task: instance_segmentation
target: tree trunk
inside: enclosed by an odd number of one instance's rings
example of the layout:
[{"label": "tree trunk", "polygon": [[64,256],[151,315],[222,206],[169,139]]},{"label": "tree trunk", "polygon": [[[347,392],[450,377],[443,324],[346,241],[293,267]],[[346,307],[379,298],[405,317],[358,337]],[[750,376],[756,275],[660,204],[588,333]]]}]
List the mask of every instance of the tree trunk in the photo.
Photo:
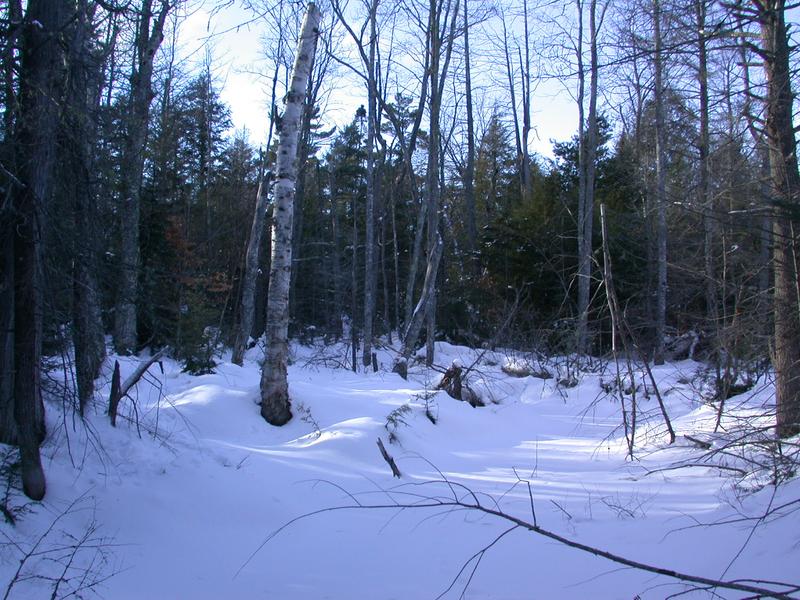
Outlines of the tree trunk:
[{"label": "tree trunk", "polygon": [[270,184],[269,174],[265,172],[261,177],[258,187],[255,210],[245,258],[245,270],[242,283],[240,321],[234,344],[232,356],[232,363],[242,366],[249,338],[252,334],[255,314],[255,296],[260,258],[260,251],[263,234],[266,224],[268,197],[267,190]]},{"label": "tree trunk", "polygon": [[0,210],[0,442],[14,445],[18,443],[16,422],[14,418],[14,302],[14,233],[13,211],[2,206]]},{"label": "tree trunk", "polygon": [[[428,71],[430,84],[428,157],[425,184],[425,209],[428,254],[426,274],[420,299],[413,314],[407,322],[401,355],[396,362],[393,370],[404,375],[406,368],[406,360],[416,344],[421,329],[422,319],[426,319],[428,335],[426,361],[429,366],[434,361],[433,336],[435,331],[436,299],[435,285],[442,252],[442,241],[438,231],[440,194],[440,156],[441,144],[440,119],[441,101],[452,51],[460,4],[456,0],[454,6],[451,1],[430,0],[426,43]],[[452,15],[449,27],[441,28],[440,14]],[[441,62],[443,43],[446,39],[444,62]],[[420,212],[417,233],[420,233],[422,217]],[[413,280],[409,280],[409,288],[412,289]],[[410,300],[406,298],[407,306]]]},{"label": "tree trunk", "polygon": [[654,88],[656,143],[656,222],[655,226],[656,248],[656,299],[655,332],[653,360],[655,364],[664,364],[666,326],[667,272],[666,178],[666,159],[663,73],[664,69],[663,44],[661,28],[662,20],[661,0],[653,0],[654,39],[654,67],[655,75]]},{"label": "tree trunk", "polygon": [[753,3],[757,7],[762,36],[762,55],[767,83],[766,137],[768,142],[773,201],[773,257],[775,285],[774,290],[774,352],[773,360],[776,376],[777,432],[779,437],[789,437],[800,433],[800,304],[798,293],[798,246],[800,242],[797,219],[798,203],[800,199],[800,175],[796,153],[797,147],[793,126],[793,96],[791,85],[790,51],[785,19],[785,2],[781,0]]},{"label": "tree trunk", "polygon": [[523,113],[521,139],[521,181],[522,185],[521,194],[522,200],[527,202],[531,199],[532,191],[532,178],[528,144],[531,128],[531,97],[532,93],[531,85],[530,42],[528,0],[523,0],[524,32],[524,48],[525,52],[524,61],[520,55],[520,62],[523,70],[522,77],[522,93]]},{"label": "tree trunk", "polygon": [[584,242],[579,279],[579,284],[583,289],[583,302],[581,316],[584,333],[580,352],[589,352],[590,348],[588,341],[588,315],[590,307],[592,270],[594,210],[596,179],[596,161],[598,140],[597,105],[599,69],[597,35],[598,31],[596,0],[590,0],[589,10],[590,42],[590,86],[585,158],[585,170],[586,174],[583,219],[581,235]]},{"label": "tree trunk", "polygon": [[300,119],[309,76],[315,52],[320,13],[312,1],[307,8],[300,35],[292,72],[290,89],[285,99],[285,108],[281,123],[274,189],[274,211],[270,279],[267,303],[266,344],[266,355],[261,378],[261,414],[271,425],[283,425],[292,418],[287,378],[288,346],[289,295],[292,264],[292,245],[293,205],[297,172],[297,150]]},{"label": "tree trunk", "polygon": [[[403,328],[407,330],[413,314],[416,283],[419,266],[421,261],[426,219],[427,203],[424,201],[420,201],[414,233],[414,238],[412,248],[412,253],[406,287]],[[416,185],[412,177],[411,186]]]},{"label": "tree trunk", "polygon": [[[17,430],[14,418],[14,280],[14,213],[9,203],[4,202],[0,204],[0,443],[17,444]],[[0,61],[3,77],[3,137],[2,158],[14,156],[13,137],[16,112],[16,76],[19,66],[15,56],[22,20],[22,6],[19,0],[11,0],[7,5],[5,16],[9,24],[4,36]],[[21,183],[4,176],[10,187]],[[8,166],[14,170],[13,165],[9,162]]]},{"label": "tree trunk", "polygon": [[463,178],[464,196],[466,215],[467,251],[470,265],[469,274],[476,275],[479,268],[476,253],[477,230],[476,219],[476,203],[474,186],[475,172],[475,145],[474,118],[471,77],[471,61],[469,41],[469,23],[468,0],[464,0],[464,45],[466,110],[467,142],[467,155]]},{"label": "tree trunk", "polygon": [[715,264],[713,251],[715,234],[715,219],[713,198],[710,193],[710,172],[709,155],[710,145],[709,122],[709,103],[706,34],[706,0],[697,0],[695,4],[696,28],[698,35],[698,81],[700,109],[698,151],[700,163],[699,168],[699,198],[703,216],[704,238],[704,265],[706,317],[710,326],[716,331],[718,327],[717,318],[717,298]]},{"label": "tree trunk", "polygon": [[83,416],[87,404],[94,395],[94,380],[98,377],[106,352],[97,279],[97,256],[95,222],[96,208],[90,173],[94,170],[91,161],[91,146],[95,137],[89,114],[95,107],[97,96],[90,93],[90,77],[100,78],[100,61],[88,52],[92,14],[85,1],[80,1],[69,51],[69,85],[66,98],[67,109],[62,130],[62,142],[66,144],[65,153],[66,175],[64,184],[71,199],[74,213],[75,241],[73,283],[73,341],[75,354],[76,376],[80,412]]},{"label": "tree trunk", "polygon": [[272,80],[269,127],[265,146],[267,151],[262,156],[260,176],[252,225],[245,256],[245,266],[242,284],[240,311],[240,317],[232,354],[232,363],[242,366],[249,339],[253,332],[256,313],[256,290],[261,259],[261,247],[263,239],[263,233],[267,225],[268,199],[268,191],[272,182],[271,173],[266,168],[267,159],[273,139],[277,83],[281,65],[277,63]]},{"label": "tree trunk", "polygon": [[332,279],[333,301],[333,307],[330,312],[331,316],[331,327],[338,340],[342,333],[342,311],[344,304],[344,296],[342,290],[342,271],[340,255],[339,251],[340,247],[340,228],[337,204],[335,195],[335,177],[332,169],[329,173],[330,204],[331,240],[331,250],[330,254]]},{"label": "tree trunk", "polygon": [[365,260],[363,344],[362,364],[365,368],[372,364],[372,354],[373,330],[376,301],[377,276],[375,254],[375,205],[376,184],[375,151],[377,114],[376,58],[377,32],[376,24],[378,0],[371,0],[369,8],[369,52],[367,68],[368,99],[367,124],[366,200],[365,229]]},{"label": "tree trunk", "polygon": [[45,492],[45,480],[40,458],[39,445],[44,436],[44,412],[41,395],[40,366],[42,338],[42,242],[44,235],[46,204],[52,190],[59,112],[58,100],[63,82],[63,59],[58,36],[65,23],[65,5],[57,0],[32,0],[28,3],[23,30],[20,73],[19,113],[15,142],[20,165],[18,175],[22,185],[13,188],[12,201],[15,212],[14,235],[14,353],[15,357],[14,408],[22,466],[23,489],[26,495],[35,500],[43,499]]},{"label": "tree trunk", "polygon": [[584,236],[587,186],[587,143],[585,111],[585,72],[583,55],[584,21],[584,4],[582,0],[576,0],[576,6],[578,13],[578,38],[576,46],[578,86],[577,95],[578,114],[579,118],[578,141],[578,195],[577,218],[577,257],[578,261],[577,280],[577,307],[578,319],[576,331],[576,351],[580,354],[585,353],[589,295],[588,277],[584,282],[584,264],[586,260],[586,241]]},{"label": "tree trunk", "polygon": [[155,55],[163,39],[163,31],[167,15],[171,7],[168,0],[160,0],[161,5],[157,16],[153,12],[153,0],[143,0],[138,23],[135,64],[130,80],[131,87],[125,136],[122,154],[122,204],[120,208],[121,246],[120,250],[121,271],[115,310],[114,342],[117,352],[127,354],[135,352],[137,347],[137,318],[136,305],[138,294],[138,280],[140,257],[139,237],[140,197],[144,165],[144,154],[148,132],[150,105],[153,97],[152,80]]}]

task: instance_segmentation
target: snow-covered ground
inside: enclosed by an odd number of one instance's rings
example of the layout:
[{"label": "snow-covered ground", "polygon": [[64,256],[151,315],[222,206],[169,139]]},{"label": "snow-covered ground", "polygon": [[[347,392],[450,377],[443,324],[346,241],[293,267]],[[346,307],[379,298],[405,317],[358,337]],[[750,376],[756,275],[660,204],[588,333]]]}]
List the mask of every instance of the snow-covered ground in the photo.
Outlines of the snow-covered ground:
[{"label": "snow-covered ground", "polygon": [[[474,366],[468,380],[488,405],[478,409],[433,390],[442,374],[414,365],[408,382],[390,372],[391,354],[381,351],[379,373],[354,373],[334,366],[346,350],[295,347],[289,376],[295,418],[283,428],[269,427],[259,415],[257,350],[251,351],[243,368],[222,361],[215,374],[195,377],[181,373],[179,365],[166,359],[163,374],[155,365],[132,394],[136,404],[125,398],[118,428],[112,428],[104,414],[108,383],[98,391],[98,401],[85,425],[61,409],[57,397],[48,400],[49,437],[43,450],[49,490],[45,501],[12,525],[2,525],[1,590],[17,575],[8,598],[50,598],[54,583],[34,576],[58,577],[74,555],[57,597],[96,581],[96,595],[111,599],[374,599],[467,598],[471,599],[664,598],[686,591],[686,584],[614,563],[520,528],[503,535],[514,523],[451,504],[454,499],[501,511],[573,541],[651,565],[715,579],[800,581],[800,512],[788,508],[761,520],[756,517],[800,497],[798,481],[757,491],[754,479],[732,480],[730,469],[677,465],[695,460],[706,452],[683,436],[712,440],[716,408],[701,402],[696,375],[700,365],[689,361],[658,367],[654,373],[678,437],[671,447],[654,395],[646,399],[639,390],[640,411],[635,458],[629,459],[610,365],[575,375],[565,364],[526,365],[523,358],[438,344],[437,364]],[[771,399],[769,384],[729,400],[728,428]],[[375,443],[380,436],[403,475],[394,480]],[[692,592],[687,597],[745,597],[749,594],[718,589]],[[527,365],[554,377],[515,376]],[[123,377],[137,366],[136,358],[121,358]],[[84,582],[73,578],[90,563],[94,566]],[[737,468],[736,457],[719,456],[722,465]],[[575,387],[557,383],[572,377]]]}]

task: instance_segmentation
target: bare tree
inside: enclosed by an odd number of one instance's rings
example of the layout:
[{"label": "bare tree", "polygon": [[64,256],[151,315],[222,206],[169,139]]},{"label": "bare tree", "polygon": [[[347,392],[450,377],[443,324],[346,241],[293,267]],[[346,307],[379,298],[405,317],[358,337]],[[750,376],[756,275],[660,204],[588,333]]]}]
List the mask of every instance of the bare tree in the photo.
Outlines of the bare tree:
[{"label": "bare tree", "polygon": [[[260,252],[263,234],[265,229],[268,209],[268,193],[271,183],[271,173],[266,168],[266,158],[262,158],[254,215],[245,255],[245,267],[243,276],[240,306],[240,317],[232,354],[232,363],[243,365],[244,355],[253,327],[255,316],[255,295],[260,259]],[[275,61],[275,69],[272,77],[269,128],[264,156],[268,156],[272,140],[277,109],[276,104],[276,93],[279,76],[282,65],[283,31],[281,27],[276,27],[279,33],[278,46],[278,55]],[[283,4],[277,18],[281,19]]]},{"label": "bare tree", "polygon": [[654,87],[656,154],[655,228],[656,252],[656,290],[655,323],[653,359],[655,364],[663,364],[664,360],[666,327],[667,274],[667,234],[666,211],[667,198],[666,191],[666,141],[664,105],[665,87],[663,82],[665,67],[662,31],[662,11],[661,0],[652,0],[652,14],[654,37],[653,63],[654,75]]},{"label": "bare tree", "polygon": [[582,354],[588,352],[588,316],[590,305],[591,278],[593,247],[592,240],[593,236],[596,160],[598,139],[597,108],[599,71],[598,48],[598,28],[603,19],[607,5],[601,8],[601,14],[598,23],[597,6],[596,0],[589,0],[589,28],[590,74],[588,115],[584,118],[585,77],[583,59],[583,17],[584,5],[583,0],[577,0],[578,18],[578,46],[577,50],[579,87],[578,98],[580,120],[579,143],[578,254],[578,310],[577,351]]},{"label": "bare tree", "polygon": [[362,365],[367,368],[372,362],[373,329],[376,303],[377,272],[375,255],[376,245],[375,231],[376,179],[376,154],[377,98],[376,57],[378,37],[377,26],[377,13],[379,0],[370,0],[368,4],[369,49],[366,67],[368,95],[366,153],[367,151],[366,172],[365,249],[364,315],[364,325]]},{"label": "bare tree", "polygon": [[292,71],[290,88],[285,98],[285,107],[280,126],[274,189],[274,215],[272,227],[272,256],[267,304],[266,354],[261,377],[261,414],[271,425],[283,425],[291,419],[287,374],[288,351],[289,289],[291,279],[293,207],[297,173],[297,149],[300,120],[310,72],[313,62],[319,30],[320,13],[315,4],[310,1],[302,25]]},{"label": "bare tree", "polygon": [[465,82],[467,154],[463,174],[463,181],[465,208],[466,212],[467,250],[469,256],[470,264],[476,267],[478,265],[475,254],[477,236],[476,213],[476,204],[474,184],[475,174],[475,135],[470,46],[469,41],[470,19],[468,0],[464,0],[464,46]]},{"label": "bare tree", "polygon": [[115,310],[114,341],[116,350],[121,353],[134,353],[137,346],[137,318],[136,309],[140,255],[139,231],[141,186],[145,159],[144,154],[149,126],[150,105],[153,97],[152,82],[155,56],[164,38],[164,28],[168,14],[174,6],[169,0],[159,0],[158,8],[154,9],[154,0],[142,0],[137,19],[134,66],[130,79],[130,92],[122,159],[122,204],[120,209],[121,229],[121,273]]}]

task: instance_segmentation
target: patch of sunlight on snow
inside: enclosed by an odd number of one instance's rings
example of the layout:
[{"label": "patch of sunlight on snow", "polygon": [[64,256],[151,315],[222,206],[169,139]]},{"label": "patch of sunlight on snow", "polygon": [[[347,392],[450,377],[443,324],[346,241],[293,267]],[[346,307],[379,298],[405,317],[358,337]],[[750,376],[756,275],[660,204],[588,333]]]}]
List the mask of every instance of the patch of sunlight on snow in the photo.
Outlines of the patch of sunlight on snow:
[{"label": "patch of sunlight on snow", "polygon": [[178,407],[192,404],[197,405],[208,405],[213,401],[215,394],[219,393],[219,386],[203,385],[194,387],[187,391],[171,397],[165,402],[166,407]]},{"label": "patch of sunlight on snow", "polygon": [[540,440],[529,440],[523,441],[514,448],[518,449],[540,451],[554,450],[562,452],[594,454],[598,448],[598,440],[590,438],[556,438],[558,439]]},{"label": "patch of sunlight on snow", "polygon": [[183,392],[169,396],[162,401],[162,408],[175,408],[183,406],[192,405],[204,406],[209,405],[215,400],[235,398],[244,398],[250,395],[246,390],[233,390],[221,387],[215,384],[206,384],[193,387]]},{"label": "patch of sunlight on snow", "polygon": [[444,476],[453,481],[459,480],[486,484],[508,486],[506,494],[511,493],[512,489],[518,487],[520,492],[527,496],[527,488],[520,481],[520,476],[524,481],[529,481],[537,497],[542,498],[556,497],[585,499],[589,487],[594,494],[608,494],[620,492],[620,481],[607,479],[604,473],[574,472],[567,474],[555,471],[544,471],[538,468],[534,477],[527,477],[528,473],[505,468],[493,468],[478,472],[446,472]]},{"label": "patch of sunlight on snow", "polygon": [[285,443],[288,445],[299,448],[308,448],[331,441],[338,438],[356,438],[363,437],[363,432],[353,431],[323,431],[319,432],[313,432]]}]

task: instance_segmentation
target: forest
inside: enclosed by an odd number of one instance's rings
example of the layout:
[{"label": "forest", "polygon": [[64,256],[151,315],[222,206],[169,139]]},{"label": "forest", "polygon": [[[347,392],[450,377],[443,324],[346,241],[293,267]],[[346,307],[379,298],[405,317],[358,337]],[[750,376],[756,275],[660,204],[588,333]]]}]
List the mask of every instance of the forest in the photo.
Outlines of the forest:
[{"label": "forest", "polygon": [[[748,443],[783,457],[776,483],[794,478],[800,428],[800,178],[796,143],[797,5],[780,0],[576,0],[564,4],[541,0],[319,0],[317,4],[269,0],[192,4],[187,0],[8,0],[0,6],[0,192],[0,442],[7,445],[5,478],[33,501],[45,499],[47,469],[41,453],[54,428],[116,412],[118,403],[138,411],[132,392],[154,364],[170,361],[184,377],[209,377],[249,363],[260,373],[257,404],[269,427],[302,421],[323,430],[292,390],[297,347],[325,348],[324,367],[361,376],[437,377],[447,395],[477,407],[490,403],[473,378],[482,353],[513,352],[537,358],[540,368],[522,374],[555,378],[562,392],[575,387],[601,363],[616,369],[626,456],[633,462],[637,441],[636,370],[672,444],[677,438],[656,378],[663,366],[692,360],[703,369],[714,434],[723,429],[730,400],[768,381],[764,402],[750,414]],[[224,98],[215,33],[186,42],[186,21],[199,10],[211,20],[231,9],[260,34],[262,48],[254,79],[263,91],[264,132],[237,128]],[[539,140],[541,106],[560,103],[575,120],[571,137]],[[453,347],[479,353],[471,367],[454,357]],[[125,413],[125,426],[140,428],[140,416]]]}]

